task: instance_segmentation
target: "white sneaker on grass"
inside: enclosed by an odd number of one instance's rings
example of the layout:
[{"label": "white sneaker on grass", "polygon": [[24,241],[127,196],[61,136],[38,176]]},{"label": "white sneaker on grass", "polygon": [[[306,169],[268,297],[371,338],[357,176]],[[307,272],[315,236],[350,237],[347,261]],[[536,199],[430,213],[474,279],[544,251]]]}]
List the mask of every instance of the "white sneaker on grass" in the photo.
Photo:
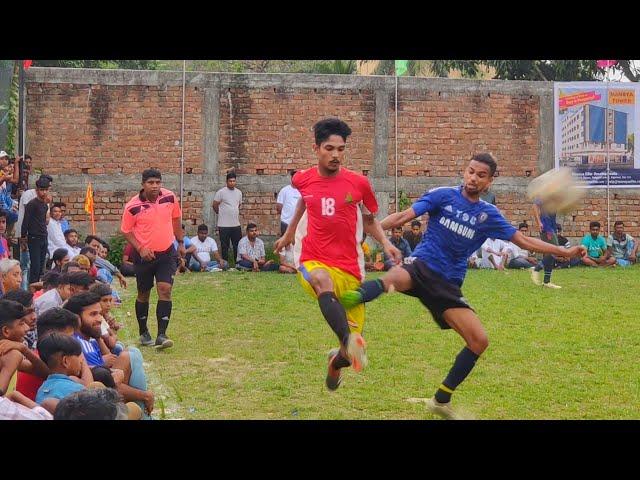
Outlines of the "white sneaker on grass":
[{"label": "white sneaker on grass", "polygon": [[561,289],[562,287],[558,285],[554,284],[550,282],[546,283],[543,283],[543,287],[555,289]]}]

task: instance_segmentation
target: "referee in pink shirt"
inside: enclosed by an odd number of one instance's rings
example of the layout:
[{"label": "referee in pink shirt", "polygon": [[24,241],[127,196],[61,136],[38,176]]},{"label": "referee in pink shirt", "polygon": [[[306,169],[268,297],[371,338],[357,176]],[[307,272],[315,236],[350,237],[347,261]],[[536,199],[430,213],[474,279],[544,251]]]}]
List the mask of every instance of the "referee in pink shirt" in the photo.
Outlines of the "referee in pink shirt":
[{"label": "referee in pink shirt", "polygon": [[[160,350],[173,346],[173,341],[166,336],[166,332],[172,309],[171,295],[173,279],[177,269],[178,255],[173,245],[174,237],[178,241],[180,255],[184,255],[183,231],[181,227],[181,210],[177,196],[172,191],[162,188],[161,172],[156,169],[147,169],[142,174],[142,190],[125,205],[121,226],[121,230],[127,240],[134,248],[133,260],[138,292],[135,308],[137,320],[139,325],[140,343],[147,346],[155,344],[155,348]],[[158,334],[154,343],[147,326],[150,293],[154,285],[154,277],[157,284],[158,301],[156,309],[156,315],[158,323]]]}]

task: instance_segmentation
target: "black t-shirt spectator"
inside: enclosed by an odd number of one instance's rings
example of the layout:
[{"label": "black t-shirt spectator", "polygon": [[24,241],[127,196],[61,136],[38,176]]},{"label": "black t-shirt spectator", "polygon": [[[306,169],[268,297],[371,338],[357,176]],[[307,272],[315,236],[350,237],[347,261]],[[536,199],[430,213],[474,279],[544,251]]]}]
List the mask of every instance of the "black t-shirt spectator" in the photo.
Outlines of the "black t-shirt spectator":
[{"label": "black t-shirt spectator", "polygon": [[26,237],[27,235],[47,238],[48,233],[47,232],[46,215],[48,210],[47,204],[37,198],[35,198],[26,204],[24,218],[21,229],[21,237]]}]

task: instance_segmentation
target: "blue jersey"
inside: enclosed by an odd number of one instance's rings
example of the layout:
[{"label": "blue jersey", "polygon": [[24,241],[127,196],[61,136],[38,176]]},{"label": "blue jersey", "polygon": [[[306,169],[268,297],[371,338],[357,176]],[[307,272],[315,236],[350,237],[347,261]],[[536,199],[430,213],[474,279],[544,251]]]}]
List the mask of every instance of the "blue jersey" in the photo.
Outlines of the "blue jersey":
[{"label": "blue jersey", "polygon": [[104,362],[100,348],[98,343],[96,339],[92,338],[85,340],[83,336],[77,332],[73,335],[80,343],[82,348],[82,352],[89,367],[99,366],[103,366]]},{"label": "blue jersey", "polygon": [[429,213],[428,229],[411,255],[425,262],[427,266],[450,282],[461,286],[466,274],[468,257],[480,247],[487,238],[496,238],[509,241],[517,230],[501,215],[496,207],[484,201],[471,202],[462,195],[462,187],[441,187],[430,190],[411,206],[417,216]]},{"label": "blue jersey", "polygon": [[544,232],[554,233],[555,235],[557,229],[556,214],[552,214],[545,212],[542,206],[542,202],[537,199],[534,203],[540,207],[540,220],[543,233]]}]

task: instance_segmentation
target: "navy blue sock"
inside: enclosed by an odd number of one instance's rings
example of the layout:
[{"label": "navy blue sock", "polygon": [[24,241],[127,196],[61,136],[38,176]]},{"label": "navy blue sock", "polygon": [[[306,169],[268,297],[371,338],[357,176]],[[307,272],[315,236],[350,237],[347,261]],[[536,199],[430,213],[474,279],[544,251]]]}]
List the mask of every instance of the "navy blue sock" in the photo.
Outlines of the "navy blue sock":
[{"label": "navy blue sock", "polygon": [[551,274],[553,269],[554,261],[554,257],[551,255],[546,255],[543,257],[544,273],[544,278],[543,282],[545,283],[549,283],[550,282]]},{"label": "navy blue sock", "polygon": [[368,281],[362,283],[358,290],[361,294],[363,303],[369,302],[375,299],[383,293],[384,293],[384,289],[383,282],[379,279]]},{"label": "navy blue sock", "polygon": [[447,376],[438,389],[435,395],[436,402],[444,403],[449,402],[454,391],[458,385],[464,381],[474,367],[479,356],[465,346],[457,356],[453,366]]}]

